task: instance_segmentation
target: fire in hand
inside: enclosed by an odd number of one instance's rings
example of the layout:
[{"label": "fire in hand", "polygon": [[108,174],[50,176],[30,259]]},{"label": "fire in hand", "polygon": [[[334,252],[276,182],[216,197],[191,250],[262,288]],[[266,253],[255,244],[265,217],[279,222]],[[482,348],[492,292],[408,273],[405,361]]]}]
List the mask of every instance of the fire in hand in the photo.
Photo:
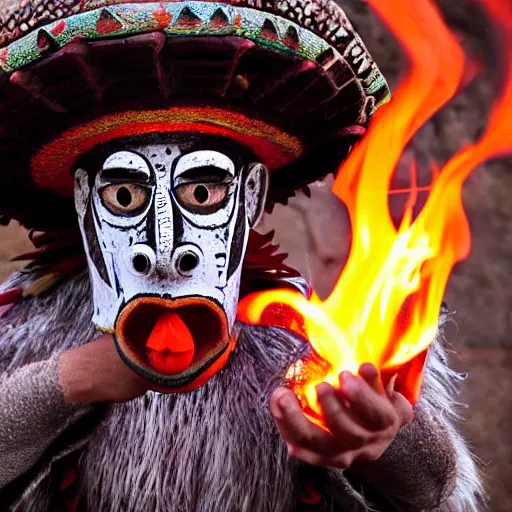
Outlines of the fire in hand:
[{"label": "fire in hand", "polygon": [[345,204],[349,213],[353,235],[349,258],[329,297],[323,301],[314,293],[309,300],[298,293],[285,290],[258,292],[243,299],[239,306],[239,318],[247,323],[282,326],[304,336],[313,348],[314,358],[299,368],[295,367],[294,389],[310,419],[322,425],[321,411],[316,398],[316,386],[323,380],[339,388],[339,373],[348,370],[356,374],[361,363],[370,362],[389,376],[400,374],[400,390],[412,404],[419,396],[426,352],[436,333],[442,298],[453,266],[470,252],[470,231],[462,202],[462,187],[469,174],[487,159],[512,153],[511,126],[506,112],[512,112],[512,4],[498,0],[477,0],[494,23],[501,45],[505,81],[489,115],[487,130],[479,141],[464,148],[439,170],[434,170],[427,201],[417,216],[413,214],[418,191],[415,181],[415,164],[411,168],[411,186],[403,217],[398,227],[394,224],[388,207],[393,175],[406,146],[421,127],[456,95],[475,73],[476,68],[466,57],[459,43],[446,26],[434,2],[430,0],[367,0],[397,38],[409,62],[408,72],[397,89],[392,100],[378,110],[365,137],[340,168],[332,190]]}]

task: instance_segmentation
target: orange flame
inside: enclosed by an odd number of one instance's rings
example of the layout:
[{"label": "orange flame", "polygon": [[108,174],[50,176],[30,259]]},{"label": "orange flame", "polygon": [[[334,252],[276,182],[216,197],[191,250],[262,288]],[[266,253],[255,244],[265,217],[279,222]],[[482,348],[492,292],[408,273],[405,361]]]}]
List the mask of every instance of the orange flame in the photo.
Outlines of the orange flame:
[{"label": "orange flame", "polygon": [[451,159],[434,177],[427,201],[417,217],[412,218],[418,188],[414,182],[404,215],[398,228],[393,224],[388,203],[391,181],[398,162],[407,144],[422,126],[455,95],[463,84],[468,67],[461,47],[445,25],[434,3],[429,0],[367,0],[397,37],[410,62],[408,73],[398,88],[392,101],[377,112],[366,136],[342,166],[332,190],[347,206],[351,220],[353,239],[348,261],[330,296],[324,302],[314,293],[309,301],[297,293],[281,290],[253,294],[240,302],[239,315],[242,320],[251,323],[276,324],[276,304],[286,304],[301,315],[289,315],[279,324],[306,336],[313,349],[327,364],[327,372],[306,375],[299,390],[308,414],[321,423],[321,412],[316,400],[316,384],[325,380],[338,388],[338,374],[345,369],[356,373],[362,363],[371,362],[385,372],[395,372],[408,368],[399,390],[413,403],[418,397],[426,352],[436,333],[440,307],[448,279],[454,264],[467,256],[470,249],[470,232],[462,203],[462,185],[473,169],[491,157],[512,153],[512,142],[506,111],[512,107],[512,4],[498,0],[480,0],[495,23],[501,36],[507,82],[500,97],[491,111],[487,131],[478,142],[465,148]]}]

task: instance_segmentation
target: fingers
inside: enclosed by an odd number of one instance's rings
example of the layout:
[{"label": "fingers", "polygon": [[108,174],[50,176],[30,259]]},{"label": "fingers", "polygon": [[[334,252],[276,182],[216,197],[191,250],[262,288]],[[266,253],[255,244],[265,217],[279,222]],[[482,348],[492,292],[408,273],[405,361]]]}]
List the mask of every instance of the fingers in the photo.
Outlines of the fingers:
[{"label": "fingers", "polygon": [[[397,418],[393,405],[385,393],[382,387],[382,383],[378,384],[375,378],[370,375],[370,384],[362,378],[353,375],[349,372],[343,372],[340,376],[340,391],[349,401],[351,408],[361,421],[363,426],[375,431],[383,430],[394,424]],[[375,391],[379,388],[379,392]]]},{"label": "fingers", "polygon": [[303,412],[299,403],[294,393],[289,390],[282,388],[278,388],[273,394],[271,398],[270,405],[273,416],[281,434],[289,446],[290,455],[298,457],[298,452],[308,450],[324,456],[334,453],[336,446],[336,442],[334,438],[330,433],[309,421]]},{"label": "fingers", "polygon": [[388,383],[386,387],[386,393],[390,399],[391,399],[394,393],[396,381],[398,377],[398,374],[396,374],[392,376]]},{"label": "fingers", "polygon": [[412,421],[414,415],[412,406],[408,400],[399,392],[394,392],[390,398],[392,404],[398,416],[399,420],[399,426],[400,428]]},{"label": "fingers", "polygon": [[344,470],[350,468],[350,467],[356,458],[358,452],[353,452],[351,451],[339,453],[334,453],[331,455],[324,455],[312,450],[302,449],[297,449],[290,453],[290,455],[302,461],[312,465],[328,467],[333,467]]},{"label": "fingers", "polygon": [[369,386],[380,395],[384,395],[385,391],[379,371],[372,363],[366,363],[361,365],[359,369],[359,376],[368,383]]},{"label": "fingers", "polygon": [[401,394],[394,391],[395,385],[398,374],[393,375],[385,389],[379,371],[374,365],[369,363],[366,363],[360,366],[359,373],[360,377],[364,379],[372,389],[382,396],[387,396],[391,402],[394,409],[399,418],[399,426],[401,427],[413,420],[413,409],[408,400]]},{"label": "fingers", "polygon": [[354,461],[366,461],[378,459],[389,445],[400,428],[410,422],[413,417],[413,409],[405,397],[394,390],[393,380],[385,389],[379,371],[371,364],[361,365],[359,377],[347,372],[340,374],[340,388],[336,389],[328,383],[323,383],[317,386],[317,396],[326,430],[312,423],[304,413],[295,394],[290,390],[283,388],[276,390],[271,398],[270,406],[278,428],[287,444],[290,455],[310,464],[335,467],[343,469],[349,468]]},{"label": "fingers", "polygon": [[339,393],[337,393],[334,387],[326,383],[322,383],[316,387],[318,400],[322,410],[323,418],[329,430],[336,439],[342,440],[344,449],[351,449],[359,447],[368,440],[370,433],[358,423],[351,410],[344,406]]}]

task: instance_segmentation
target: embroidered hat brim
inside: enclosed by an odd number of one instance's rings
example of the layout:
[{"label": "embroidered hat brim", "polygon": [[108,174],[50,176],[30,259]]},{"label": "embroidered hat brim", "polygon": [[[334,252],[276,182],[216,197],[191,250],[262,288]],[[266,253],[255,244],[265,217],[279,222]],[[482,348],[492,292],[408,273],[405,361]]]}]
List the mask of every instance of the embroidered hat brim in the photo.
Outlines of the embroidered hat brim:
[{"label": "embroidered hat brim", "polygon": [[[274,173],[268,202],[285,201],[295,190],[336,170],[336,162],[360,136],[376,108],[389,99],[388,86],[340,7],[328,0],[305,1],[289,0],[269,3],[253,2],[123,2],[112,0],[40,0],[19,8],[19,2],[8,0],[0,10],[0,215],[18,219],[30,228],[47,229],[73,224],[71,174],[75,159],[94,144],[133,134],[185,130],[213,133],[229,137],[247,146]],[[303,165],[313,155],[316,165]]]}]

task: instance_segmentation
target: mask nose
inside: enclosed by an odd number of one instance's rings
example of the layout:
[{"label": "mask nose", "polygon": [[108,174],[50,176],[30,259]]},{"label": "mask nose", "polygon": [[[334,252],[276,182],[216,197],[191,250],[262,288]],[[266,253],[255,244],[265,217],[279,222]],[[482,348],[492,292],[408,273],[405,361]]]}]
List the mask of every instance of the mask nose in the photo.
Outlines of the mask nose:
[{"label": "mask nose", "polygon": [[172,259],[172,266],[179,275],[186,277],[191,276],[193,272],[200,264],[202,260],[202,254],[198,247],[188,244],[179,247],[175,249]]},{"label": "mask nose", "polygon": [[156,265],[156,256],[153,250],[148,245],[142,244],[136,244],[131,248],[130,263],[130,269],[132,273],[138,276],[146,276],[152,273]]}]

